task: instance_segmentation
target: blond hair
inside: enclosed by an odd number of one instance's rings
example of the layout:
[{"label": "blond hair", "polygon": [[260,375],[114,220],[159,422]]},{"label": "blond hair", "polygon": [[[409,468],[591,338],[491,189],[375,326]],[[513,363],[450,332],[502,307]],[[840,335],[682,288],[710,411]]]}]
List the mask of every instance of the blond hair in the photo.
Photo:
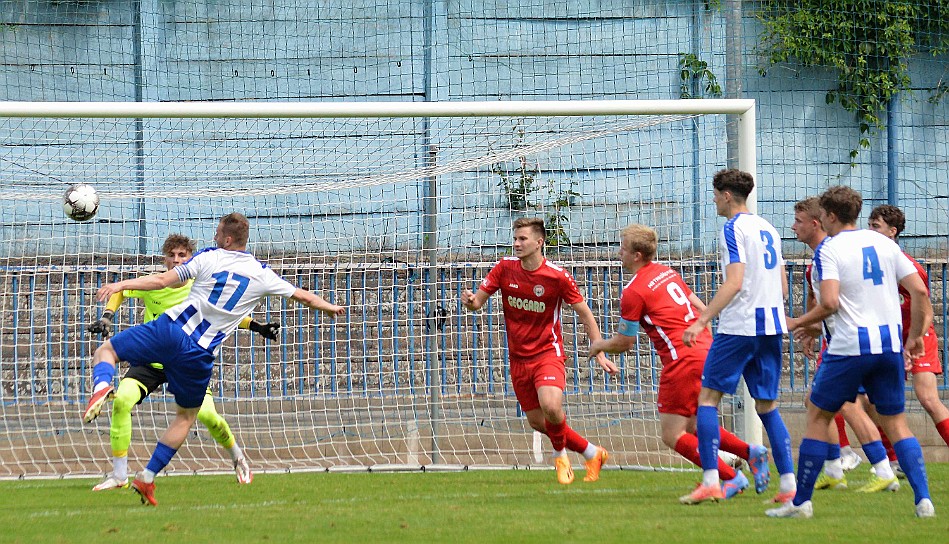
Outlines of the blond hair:
[{"label": "blond hair", "polygon": [[657,251],[658,237],[655,231],[650,227],[640,224],[630,224],[621,231],[621,243],[625,245],[628,250],[640,253],[644,261],[648,262],[653,260]]}]

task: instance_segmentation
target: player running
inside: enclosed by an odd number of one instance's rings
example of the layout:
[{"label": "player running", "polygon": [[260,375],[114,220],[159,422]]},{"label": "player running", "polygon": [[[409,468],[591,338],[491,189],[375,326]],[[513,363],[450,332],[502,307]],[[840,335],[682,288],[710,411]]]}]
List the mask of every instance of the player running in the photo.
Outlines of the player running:
[{"label": "player running", "polygon": [[[480,285],[476,294],[466,288],[461,295],[461,302],[470,312],[479,310],[493,293],[500,290],[507,334],[511,378],[516,397],[533,429],[547,435],[551,441],[558,482],[567,485],[575,479],[566,449],[584,454],[586,471],[584,482],[597,481],[602,467],[608,459],[608,452],[585,439],[568,426],[563,405],[563,391],[566,385],[565,356],[561,328],[561,307],[564,302],[576,311],[589,339],[593,341],[601,340],[601,334],[592,312],[583,299],[570,273],[546,260],[542,253],[546,232],[543,220],[538,218],[520,218],[513,222],[513,257],[506,257],[495,265]],[[596,356],[597,363],[610,375],[616,374],[619,369],[601,353]]]},{"label": "player running", "polygon": [[[695,427],[695,418],[702,371],[711,341],[711,334],[706,329],[690,347],[683,344],[682,335],[691,322],[705,310],[705,306],[673,269],[653,261],[657,250],[658,239],[654,229],[634,223],[622,231],[619,255],[623,268],[634,276],[623,289],[621,300],[621,318],[616,335],[607,340],[596,340],[590,346],[590,356],[601,352],[622,353],[634,347],[639,325],[643,327],[653,344],[662,364],[657,402],[663,443],[695,464],[701,466]],[[767,452],[762,445],[750,445],[720,426],[721,449],[757,465],[752,472],[764,475],[768,473]],[[718,470],[721,477],[723,497],[727,499],[742,492],[750,483],[745,475],[719,459]]]},{"label": "player running", "polygon": [[[132,432],[132,409],[167,381],[161,363],[131,367],[114,391],[110,385],[100,390],[99,395],[100,402],[96,402],[93,409],[85,414],[84,422],[89,423],[97,417],[106,400],[112,399],[113,403],[110,430],[113,469],[111,474],[92,489],[98,491],[128,487],[128,453]],[[126,298],[142,299],[145,307],[143,322],[151,322],[165,311],[183,301],[191,290],[192,279],[183,284],[153,291],[124,291],[116,293],[109,299],[102,317],[87,327],[88,332],[100,334],[104,340],[111,336],[114,315]],[[198,420],[206,427],[213,438],[230,454],[238,482],[244,484],[252,483],[253,473],[226,420],[216,411],[209,387],[197,416]],[[170,234],[164,242],[162,248],[166,270],[170,270],[190,259],[195,251],[195,243],[187,237],[179,234]],[[271,340],[275,340],[280,325],[276,323],[261,324],[245,316],[238,328],[250,329]]]},{"label": "player running", "polygon": [[822,322],[829,341],[821,365],[817,370],[809,397],[805,435],[799,447],[797,491],[794,499],[766,512],[766,516],[808,518],[813,516],[812,495],[815,483],[827,456],[829,427],[834,415],[845,401],[853,401],[861,385],[879,413],[883,427],[892,440],[898,458],[914,491],[917,517],[931,517],[936,514],[930,497],[922,451],[918,441],[907,426],[904,411],[905,402],[902,327],[898,286],[903,286],[912,297],[911,316],[912,325],[906,336],[905,350],[913,359],[924,355],[923,333],[932,321],[932,309],[927,290],[915,267],[894,242],[876,232],[855,228],[862,204],[860,194],[848,187],[838,186],[828,189],[820,198],[822,224],[829,237],[818,248],[813,258],[814,286],[818,303],[800,318],[787,318],[791,331]]},{"label": "player running", "polygon": [[194,280],[190,293],[184,301],[166,311],[156,319],[124,330],[95,350],[93,362],[94,393],[83,416],[84,421],[99,410],[114,377],[116,363],[122,359],[136,367],[158,362],[163,364],[169,391],[174,394],[177,406],[176,415],[160,439],[145,469],[131,484],[146,503],[156,505],[154,478],[171,460],[185,440],[203,402],[219,346],[237,328],[240,321],[264,298],[271,295],[286,297],[333,317],[343,314],[346,310],[308,291],[294,287],[245,250],[250,229],[247,218],[237,212],[221,217],[214,237],[217,247],[203,250],[187,262],[163,273],[107,284],[98,289],[97,300],[105,302],[114,294],[127,290],[157,290]]}]

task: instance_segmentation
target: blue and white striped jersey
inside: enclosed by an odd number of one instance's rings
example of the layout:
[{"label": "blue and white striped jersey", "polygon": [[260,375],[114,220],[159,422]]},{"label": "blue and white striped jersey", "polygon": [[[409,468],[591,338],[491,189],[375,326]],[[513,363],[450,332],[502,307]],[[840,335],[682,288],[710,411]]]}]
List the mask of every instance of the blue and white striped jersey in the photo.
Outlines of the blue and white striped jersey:
[{"label": "blue and white striped jersey", "polygon": [[861,229],[843,231],[821,243],[815,251],[812,269],[812,282],[816,298],[820,300],[820,282],[826,280],[839,280],[839,306],[837,312],[824,320],[824,329],[828,344],[828,354],[851,356],[902,351],[902,320],[898,282],[908,275],[917,273],[916,268],[895,242],[874,231]]},{"label": "blue and white striped jersey", "polygon": [[741,336],[754,336],[783,334],[787,330],[785,317],[782,281],[783,260],[780,236],[771,224],[759,216],[747,213],[740,213],[725,222],[719,238],[723,276],[727,277],[726,268],[729,264],[744,263],[745,267],[741,290],[720,313],[717,333]]},{"label": "blue and white striped jersey", "polygon": [[207,248],[197,253],[187,262],[174,268],[182,281],[194,279],[189,297],[184,301],[164,312],[202,347],[213,353],[225,338],[237,328],[241,320],[255,308],[262,298],[271,295],[290,297],[297,289],[249,253],[215,248]]}]

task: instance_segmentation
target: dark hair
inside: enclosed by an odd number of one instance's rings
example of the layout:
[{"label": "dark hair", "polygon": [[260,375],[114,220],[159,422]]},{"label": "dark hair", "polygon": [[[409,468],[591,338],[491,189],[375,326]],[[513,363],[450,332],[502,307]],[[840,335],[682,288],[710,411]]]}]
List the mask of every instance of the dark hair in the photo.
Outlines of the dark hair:
[{"label": "dark hair", "polygon": [[177,248],[186,248],[189,253],[192,254],[196,251],[196,243],[188,237],[180,234],[169,234],[165,240],[162,247],[162,254],[167,255]]},{"label": "dark hair", "polygon": [[220,218],[220,225],[225,236],[229,236],[233,239],[233,243],[238,246],[245,246],[248,240],[249,234],[249,223],[247,219],[243,214],[237,212],[233,212]]},{"label": "dark hair", "polygon": [[846,186],[835,186],[826,190],[820,197],[820,206],[828,213],[833,213],[842,224],[855,224],[862,208],[862,196],[855,190]]},{"label": "dark hair", "polygon": [[887,204],[876,206],[870,213],[869,220],[881,219],[889,226],[896,229],[897,237],[905,228],[905,215],[899,207]]},{"label": "dark hair", "polygon": [[516,230],[520,228],[530,228],[544,239],[546,239],[547,234],[545,226],[544,220],[540,218],[518,218],[513,223],[512,230]]},{"label": "dark hair", "polygon": [[720,192],[728,192],[738,199],[744,201],[754,188],[754,180],[750,173],[735,169],[723,169],[713,175],[713,187]]}]

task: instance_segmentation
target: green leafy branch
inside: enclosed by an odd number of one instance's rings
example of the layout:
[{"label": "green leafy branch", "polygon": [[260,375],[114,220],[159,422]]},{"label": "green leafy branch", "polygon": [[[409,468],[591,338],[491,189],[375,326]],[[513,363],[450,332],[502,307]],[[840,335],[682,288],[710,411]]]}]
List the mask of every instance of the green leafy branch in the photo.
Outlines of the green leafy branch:
[{"label": "green leafy branch", "polygon": [[704,89],[704,95],[714,98],[721,98],[722,90],[714,73],[710,70],[707,62],[702,60],[693,53],[679,53],[680,83],[680,99],[702,98],[692,94],[693,85],[698,88]]}]

